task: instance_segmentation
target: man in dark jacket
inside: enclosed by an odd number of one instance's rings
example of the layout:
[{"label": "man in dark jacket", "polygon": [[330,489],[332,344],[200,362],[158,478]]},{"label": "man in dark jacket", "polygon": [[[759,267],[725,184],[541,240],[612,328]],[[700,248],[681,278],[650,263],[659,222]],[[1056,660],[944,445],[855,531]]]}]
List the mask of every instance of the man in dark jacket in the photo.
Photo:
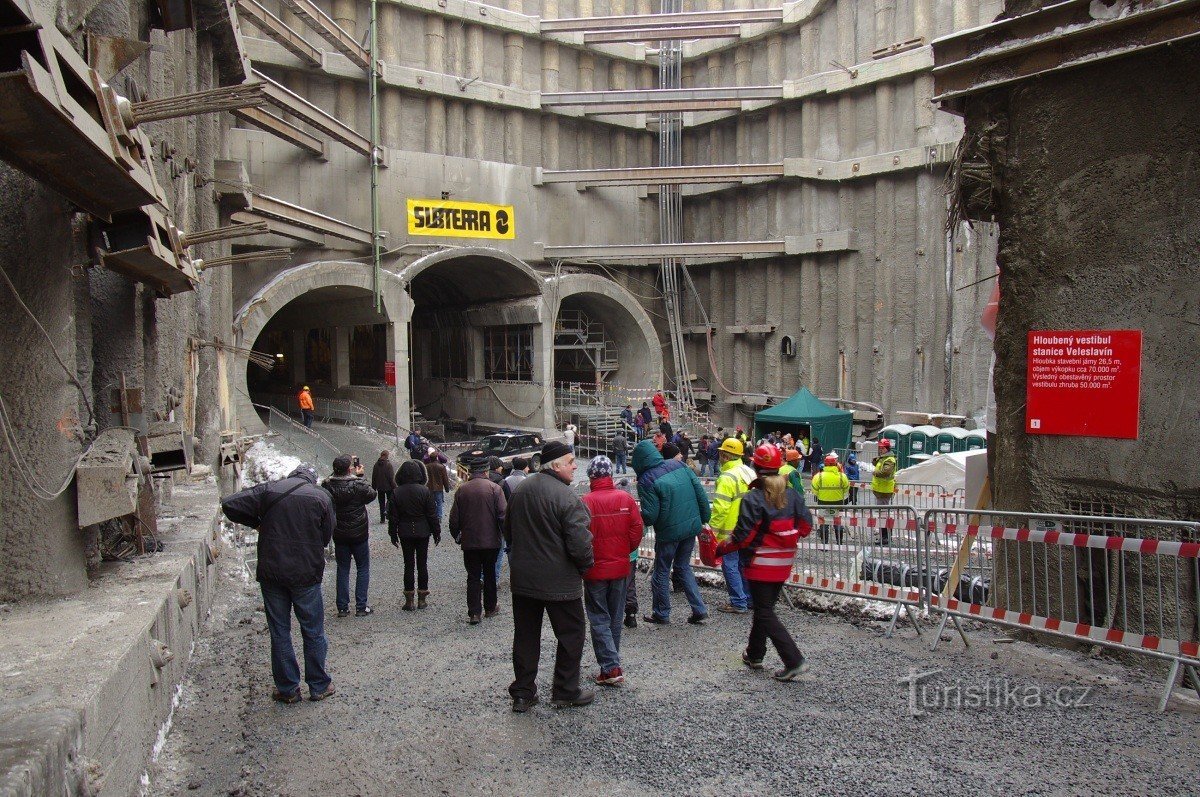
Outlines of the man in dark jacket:
[{"label": "man in dark jacket", "polygon": [[390,459],[390,451],[384,450],[380,455],[372,470],[371,487],[377,491],[380,510],[380,522],[386,522],[388,518],[387,506],[391,493],[395,486],[395,469]]},{"label": "man in dark jacket", "polygon": [[692,610],[688,623],[699,625],[707,621],[708,613],[699,591],[690,562],[696,538],[711,518],[711,505],[703,486],[694,472],[677,460],[665,460],[649,441],[643,441],[634,449],[633,466],[638,476],[638,492],[643,520],[646,526],[653,526],[655,533],[655,558],[651,580],[653,612],[643,618],[648,622],[662,625],[670,623],[670,572],[677,561],[680,569],[685,593]]},{"label": "man in dark jacket", "polygon": [[594,565],[589,511],[570,487],[576,469],[575,456],[562,441],[550,441],[541,448],[542,470],[526,479],[515,493],[505,521],[504,534],[509,544],[514,628],[513,655],[514,680],[509,688],[514,712],[525,713],[537,703],[536,682],[541,646],[542,615],[547,614],[558,642],[552,692],[553,707],[584,706],[593,701],[595,692],[580,689],[580,665],[586,632],[583,602],[583,574]]},{"label": "man in dark jacket", "polygon": [[229,496],[222,503],[222,509],[228,520],[258,529],[256,578],[260,583],[271,640],[271,664],[275,687],[273,699],[286,703],[295,703],[302,699],[299,667],[291,639],[291,616],[294,610],[300,624],[303,640],[305,663],[304,675],[312,700],[321,700],[335,692],[325,667],[328,643],[324,631],[324,609],[321,585],[324,569],[324,549],[331,539],[337,521],[330,495],[318,486],[316,471],[309,466],[300,466],[284,480],[257,485]]},{"label": "man in dark jacket", "polygon": [[[506,505],[511,499],[513,487],[508,481],[504,473],[504,462],[498,457],[492,456],[489,461],[489,477],[491,481],[501,487]],[[498,550],[495,565],[495,576],[496,584],[500,581],[504,556],[507,550],[502,539],[501,546]]]},{"label": "man in dark jacket", "polygon": [[412,430],[406,438],[404,443],[405,447],[409,452],[412,459],[423,459],[426,451],[426,447],[420,435],[416,430]]},{"label": "man in dark jacket", "polygon": [[507,504],[501,487],[490,480],[487,460],[476,464],[469,481],[459,486],[455,494],[449,518],[449,531],[453,538],[462,548],[464,564],[467,574],[467,595],[469,623],[476,626],[481,620],[481,616],[492,617],[498,614],[495,568],[497,556],[503,543],[502,530]]},{"label": "man in dark jacket", "polygon": [[349,616],[349,576],[352,559],[356,568],[355,587],[356,616],[366,616],[374,613],[367,602],[369,583],[369,519],[367,505],[376,499],[376,491],[351,472],[351,457],[341,456],[333,460],[333,475],[321,484],[332,497],[338,522],[333,535],[337,567],[336,586],[336,603],[339,617]]},{"label": "man in dark jacket", "polygon": [[443,517],[445,496],[451,489],[450,476],[446,465],[447,459],[433,447],[429,447],[424,460],[427,473],[427,485],[433,497],[439,520]]},{"label": "man in dark jacket", "polygon": [[[426,608],[429,591],[427,560],[429,537],[433,537],[435,546],[441,542],[440,518],[432,494],[426,484],[426,468],[419,462],[411,459],[401,464],[390,506],[389,523],[389,535],[393,545],[402,549],[404,558],[403,573],[405,600],[402,610],[409,611]],[[414,595],[418,601],[414,606]]]}]

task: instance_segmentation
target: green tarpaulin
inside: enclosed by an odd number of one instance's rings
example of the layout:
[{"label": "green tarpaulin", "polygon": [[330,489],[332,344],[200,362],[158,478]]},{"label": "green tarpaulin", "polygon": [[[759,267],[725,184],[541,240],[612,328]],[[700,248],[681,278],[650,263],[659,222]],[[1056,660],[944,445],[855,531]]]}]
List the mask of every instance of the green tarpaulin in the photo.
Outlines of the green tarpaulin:
[{"label": "green tarpaulin", "polygon": [[798,439],[805,426],[810,432],[810,439],[814,437],[819,440],[824,450],[829,452],[836,448],[849,448],[852,438],[852,412],[834,408],[824,403],[807,389],[803,388],[786,400],[755,414],[754,438],[759,440],[775,430],[790,433]]}]

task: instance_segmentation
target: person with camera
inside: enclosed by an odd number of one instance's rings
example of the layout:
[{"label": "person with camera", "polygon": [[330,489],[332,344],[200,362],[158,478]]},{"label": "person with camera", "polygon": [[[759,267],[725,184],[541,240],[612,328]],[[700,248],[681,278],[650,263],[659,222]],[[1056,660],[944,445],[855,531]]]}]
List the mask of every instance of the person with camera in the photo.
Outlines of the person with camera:
[{"label": "person with camera", "polygon": [[369,548],[369,521],[367,506],[376,500],[376,491],[354,472],[355,457],[339,456],[333,460],[333,475],[321,484],[332,498],[338,520],[333,536],[337,566],[336,601],[339,618],[349,615],[349,576],[352,559],[355,566],[355,616],[367,616],[374,612],[368,604],[368,592],[370,575]]}]

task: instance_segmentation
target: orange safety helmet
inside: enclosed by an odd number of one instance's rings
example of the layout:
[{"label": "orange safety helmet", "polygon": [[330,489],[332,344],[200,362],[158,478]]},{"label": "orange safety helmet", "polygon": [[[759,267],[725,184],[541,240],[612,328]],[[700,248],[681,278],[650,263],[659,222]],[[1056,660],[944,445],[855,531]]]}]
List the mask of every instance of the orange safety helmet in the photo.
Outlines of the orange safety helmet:
[{"label": "orange safety helmet", "polygon": [[752,462],[755,467],[760,469],[777,471],[783,466],[783,456],[779,448],[773,444],[765,443],[757,447],[754,452],[752,458]]},{"label": "orange safety helmet", "polygon": [[824,459],[824,466],[836,466],[838,463],[838,458],[836,454],[828,454]]},{"label": "orange safety helmet", "polygon": [[878,443],[879,450],[884,451],[890,451],[892,445],[890,440],[885,438],[886,439],[881,439]]},{"label": "orange safety helmet", "polygon": [[798,462],[801,458],[799,451],[793,448],[788,448],[785,453],[785,458],[788,463]]}]

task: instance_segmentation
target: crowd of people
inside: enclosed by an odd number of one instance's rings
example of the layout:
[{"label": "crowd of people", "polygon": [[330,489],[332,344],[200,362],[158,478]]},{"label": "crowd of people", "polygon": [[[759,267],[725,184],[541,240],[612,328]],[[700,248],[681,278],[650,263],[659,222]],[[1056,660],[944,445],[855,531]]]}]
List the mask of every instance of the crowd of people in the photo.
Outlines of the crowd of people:
[{"label": "crowd of people", "polygon": [[706,562],[720,558],[731,587],[730,611],[754,613],[742,662],[761,670],[769,638],[784,664],[772,675],[783,682],[799,678],[805,660],[773,610],[783,584],[787,580],[799,538],[808,534],[813,522],[780,447],[765,443],[754,450],[747,466],[742,441],[730,437],[717,448],[722,467],[716,497],[711,501],[696,472],[665,444],[643,439],[633,446],[630,462],[637,478],[637,500],[613,481],[626,467],[601,454],[585,464],[589,490],[581,496],[571,487],[579,464],[571,447],[561,441],[547,442],[540,452],[542,468],[530,474],[528,461],[518,459],[506,476],[496,460],[479,462],[468,479],[455,488],[448,516],[443,524],[443,498],[451,488],[444,457],[434,448],[409,447],[410,458],[396,468],[388,451],[382,451],[368,478],[358,457],[340,456],[333,461],[333,475],[320,483],[312,467],[303,465],[281,480],[257,485],[227,497],[221,504],[228,519],[258,529],[257,571],[270,633],[274,700],[290,704],[302,700],[300,667],[291,640],[291,614],[299,621],[303,643],[304,676],[311,700],[322,700],[335,692],[325,665],[327,647],[322,590],[326,546],[333,542],[337,571],[335,596],[339,618],[351,614],[350,570],[355,567],[354,615],[370,616],[370,509],[376,502],[392,543],[403,550],[404,612],[427,608],[430,590],[428,566],[429,540],[439,546],[444,526],[461,550],[465,570],[467,622],[474,626],[501,613],[497,586],[501,551],[508,551],[512,605],[514,678],[509,687],[513,711],[526,712],[539,701],[536,684],[543,618],[548,617],[558,644],[550,703],[558,708],[592,703],[596,692],[582,684],[582,653],[589,631],[599,671],[591,680],[596,686],[619,687],[626,681],[621,655],[622,629],[637,627],[636,561],[646,528],[655,529],[650,607],[641,620],[658,626],[672,623],[672,579],[676,577],[688,605],[687,624],[704,625],[709,615],[690,563],[698,540]]}]

